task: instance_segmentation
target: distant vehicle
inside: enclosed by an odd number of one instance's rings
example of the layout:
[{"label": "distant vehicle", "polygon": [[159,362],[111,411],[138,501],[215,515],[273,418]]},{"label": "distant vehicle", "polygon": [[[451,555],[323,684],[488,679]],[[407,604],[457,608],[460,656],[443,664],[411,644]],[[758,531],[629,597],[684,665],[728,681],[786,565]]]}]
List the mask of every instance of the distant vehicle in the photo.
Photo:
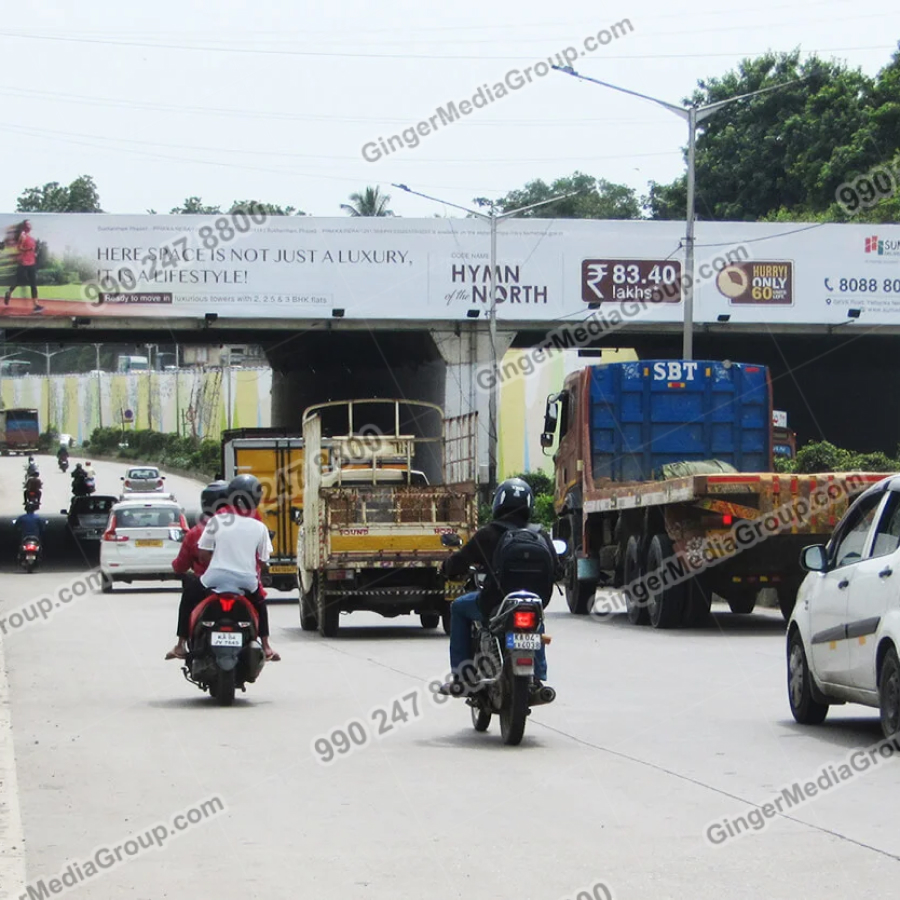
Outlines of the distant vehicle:
[{"label": "distant vehicle", "polygon": [[788,426],[787,412],[779,410],[773,410],[773,450],[774,456],[788,460],[794,459],[797,451],[796,442],[796,434]]},{"label": "distant vehicle", "polygon": [[149,370],[149,361],[147,356],[120,355],[117,359],[117,366],[118,372],[143,371]]},{"label": "distant vehicle", "polygon": [[117,503],[111,509],[107,526],[102,536],[100,551],[100,564],[103,593],[111,593],[115,582],[130,583],[134,580],[179,580],[171,564],[177,555],[188,526],[183,508],[176,502],[160,498],[150,501],[128,500]]},{"label": "distant vehicle", "polygon": [[39,419],[37,410],[28,408],[14,408],[0,411],[0,450],[4,455],[34,452],[38,450],[39,436]]},{"label": "distant vehicle", "polygon": [[87,541],[100,540],[106,527],[112,507],[119,501],[115,496],[95,495],[74,498],[69,510],[60,510],[61,514],[67,515],[67,524],[77,541]]},{"label": "distant vehicle", "polygon": [[146,466],[129,468],[121,479],[123,483],[123,495],[134,493],[155,493],[164,491],[165,476],[161,476],[158,468]]},{"label": "distant vehicle", "polygon": [[73,441],[71,434],[60,434],[58,437],[58,442],[59,446],[64,446],[68,448],[72,445]]}]

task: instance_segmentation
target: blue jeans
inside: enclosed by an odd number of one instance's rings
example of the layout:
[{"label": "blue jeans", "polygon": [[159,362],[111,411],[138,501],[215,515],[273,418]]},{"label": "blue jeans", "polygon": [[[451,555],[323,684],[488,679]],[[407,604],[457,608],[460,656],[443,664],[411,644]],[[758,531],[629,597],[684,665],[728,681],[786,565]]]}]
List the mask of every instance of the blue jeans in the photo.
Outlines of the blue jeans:
[{"label": "blue jeans", "polygon": [[[470,622],[484,621],[478,604],[479,592],[471,592],[458,597],[451,605],[450,658],[451,669],[454,673],[458,673],[463,664],[472,658],[470,642],[471,629]],[[535,656],[535,678],[544,682],[547,677],[547,668],[545,648],[543,644]],[[538,631],[543,634],[545,626],[542,621]]]}]

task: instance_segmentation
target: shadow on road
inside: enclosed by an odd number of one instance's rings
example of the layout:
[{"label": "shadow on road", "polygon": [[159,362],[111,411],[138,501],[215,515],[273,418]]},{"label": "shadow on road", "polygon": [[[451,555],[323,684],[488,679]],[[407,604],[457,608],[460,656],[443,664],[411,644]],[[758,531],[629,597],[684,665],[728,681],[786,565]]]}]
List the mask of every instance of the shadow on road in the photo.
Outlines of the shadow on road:
[{"label": "shadow on road", "polygon": [[752,637],[770,635],[783,637],[786,632],[786,624],[781,616],[764,613],[754,613],[746,615],[735,614],[730,612],[712,612],[703,625],[697,627],[670,629],[653,629],[649,625],[635,626],[629,622],[625,613],[619,613],[602,616],[585,615],[577,617],[563,610],[544,613],[549,630],[552,623],[568,619],[585,621],[586,626],[598,626],[642,630],[650,634],[659,635],[660,639],[667,637],[675,639],[686,634],[701,636],[714,636],[723,633],[736,637]]},{"label": "shadow on road", "polygon": [[[842,718],[839,713],[833,717],[829,716],[823,724],[816,726],[801,726],[792,719],[783,720],[778,723],[790,732],[790,736],[819,744],[827,743],[848,751],[870,747],[883,740],[878,710],[873,708],[868,715],[852,716]],[[842,708],[836,707],[836,712]]]},{"label": "shadow on road", "polygon": [[302,632],[298,620],[295,627],[288,627],[283,629],[284,636],[295,643],[310,641],[321,641],[327,644],[344,641],[353,642],[368,640],[379,641],[401,638],[406,639],[425,639],[435,641],[439,639],[446,643],[448,639],[441,628],[427,630],[419,626],[346,626],[342,624],[336,638],[323,639],[317,632]]}]

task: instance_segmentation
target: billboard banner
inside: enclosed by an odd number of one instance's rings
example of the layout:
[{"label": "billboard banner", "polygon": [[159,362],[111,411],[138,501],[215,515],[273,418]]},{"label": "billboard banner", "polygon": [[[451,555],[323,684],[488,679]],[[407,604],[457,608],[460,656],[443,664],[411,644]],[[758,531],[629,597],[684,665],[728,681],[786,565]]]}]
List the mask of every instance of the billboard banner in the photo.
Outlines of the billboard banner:
[{"label": "billboard banner", "polygon": [[[208,315],[251,320],[331,319],[333,314],[350,319],[436,322],[469,319],[475,309],[485,319],[490,303],[489,224],[479,219],[329,218],[273,216],[250,210],[219,216],[57,214],[0,214],[0,317],[41,316],[201,318]],[[716,322],[725,314],[731,323],[836,324],[857,308],[864,323],[900,325],[900,226],[701,223],[697,223],[693,288],[696,323]],[[525,327],[559,320],[576,322],[593,311],[616,314],[622,321],[678,323],[683,319],[683,297],[690,275],[685,269],[682,222],[523,219],[499,222],[496,278],[498,319]]]}]

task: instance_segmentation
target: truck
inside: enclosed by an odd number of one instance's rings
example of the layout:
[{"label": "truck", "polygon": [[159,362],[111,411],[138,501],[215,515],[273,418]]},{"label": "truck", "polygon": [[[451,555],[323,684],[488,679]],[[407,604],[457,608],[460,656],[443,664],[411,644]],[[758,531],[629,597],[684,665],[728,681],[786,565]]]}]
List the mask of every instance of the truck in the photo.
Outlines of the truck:
[{"label": "truck", "polygon": [[299,530],[297,522],[298,512],[303,509],[303,470],[304,456],[302,435],[294,431],[276,428],[230,429],[222,433],[220,477],[229,481],[238,475],[251,474],[260,480],[263,490],[259,511],[272,536],[273,552],[263,583],[277,590],[290,592],[298,589],[296,548]]},{"label": "truck", "polygon": [[330,638],[338,635],[341,613],[365,610],[391,617],[416,613],[425,629],[450,627],[449,603],[462,591],[461,585],[445,581],[440,568],[448,553],[441,536],[456,535],[464,542],[477,530],[476,473],[476,413],[445,419],[442,409],[431,403],[393,399],[363,399],[319,404],[305,409],[302,422],[305,451],[302,526],[297,548],[301,628]]},{"label": "truck", "polygon": [[773,452],[775,457],[788,461],[793,460],[796,456],[797,450],[796,433],[788,427],[788,415],[786,411],[780,410],[773,410]]},{"label": "truck", "polygon": [[131,355],[119,355],[117,358],[117,371],[120,373],[127,373],[133,371],[149,371],[149,359],[147,356]]},{"label": "truck", "polygon": [[771,379],[765,366],[724,361],[648,360],[589,366],[567,376],[561,391],[548,397],[541,444],[546,454],[559,439],[554,455],[556,524],[553,531],[572,548],[565,575],[566,601],[572,614],[590,613],[597,587],[623,589],[614,593],[632,623],[664,628],[699,625],[708,617],[713,594],[726,601],[733,613],[751,613],[763,588],[775,588],[781,613],[788,619],[804,574],[799,563],[800,550],[829,534],[855,494],[885,476],[871,473],[775,474],[773,470],[773,411]]},{"label": "truck", "polygon": [[0,410],[0,451],[3,455],[33,453],[39,450],[39,434],[40,430],[38,410],[31,408],[13,408]]}]

